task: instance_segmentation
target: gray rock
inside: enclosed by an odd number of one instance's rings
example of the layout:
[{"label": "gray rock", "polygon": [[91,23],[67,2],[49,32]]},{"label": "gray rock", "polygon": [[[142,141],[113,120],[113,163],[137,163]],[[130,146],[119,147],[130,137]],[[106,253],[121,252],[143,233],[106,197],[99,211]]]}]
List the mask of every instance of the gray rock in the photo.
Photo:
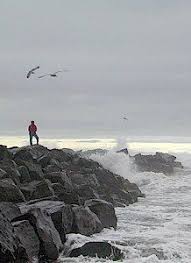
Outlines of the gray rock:
[{"label": "gray rock", "polygon": [[40,164],[42,168],[44,168],[49,165],[51,159],[50,156],[46,155],[44,155],[40,157],[37,159],[38,164]]},{"label": "gray rock", "polygon": [[29,259],[32,263],[32,261],[34,258],[34,257],[38,258],[40,250],[40,243],[37,235],[34,230],[34,229],[27,219],[22,221],[18,221],[13,223],[14,231],[20,242],[25,249]]},{"label": "gray rock", "polygon": [[70,172],[69,176],[70,176],[72,183],[76,185],[86,185],[96,189],[99,187],[100,187],[100,185],[97,179],[95,174],[85,174],[73,172]]},{"label": "gray rock", "polygon": [[89,257],[107,258],[113,261],[122,260],[124,256],[120,249],[117,249],[119,248],[113,246],[106,242],[89,242],[84,245],[83,246],[72,250],[69,256],[72,257],[78,257],[81,255]]},{"label": "gray rock", "polygon": [[92,234],[100,232],[103,228],[103,227],[101,223],[96,214],[94,214],[88,207],[76,206],[78,207],[73,207],[74,220],[72,232],[77,233],[88,236],[92,235]]},{"label": "gray rock", "polygon": [[47,260],[55,260],[59,257],[59,253],[62,251],[63,247],[60,237],[60,236],[54,225],[50,216],[39,208],[32,208],[25,214],[24,214],[16,219],[14,219],[18,221],[24,220],[28,220],[35,230],[36,233],[40,241],[40,255],[44,255]]},{"label": "gray rock", "polygon": [[21,202],[25,201],[25,197],[24,196],[20,190],[15,184],[12,179],[8,178],[0,180],[0,202],[4,201],[5,202],[13,202],[18,203],[16,202]]},{"label": "gray rock", "polygon": [[25,166],[20,166],[19,165],[18,170],[20,174],[20,182],[23,183],[27,183],[31,182],[31,178],[28,170]]},{"label": "gray rock", "polygon": [[66,234],[70,233],[72,228],[73,222],[73,214],[72,209],[70,205],[66,205],[64,202],[47,200],[38,202],[28,205],[24,205],[20,207],[22,213],[26,213],[32,209],[37,208],[51,216],[53,222],[55,227],[60,235],[63,244],[66,240],[66,238],[65,234]]},{"label": "gray rock", "polygon": [[61,171],[63,172],[59,172],[49,173],[45,175],[45,178],[50,180],[53,183],[60,183],[64,188],[66,192],[70,192],[74,190],[73,189],[72,183],[70,177],[68,177],[65,171]]},{"label": "gray rock", "polygon": [[6,216],[6,218],[10,221],[11,221],[15,218],[21,215],[21,212],[19,208],[16,204],[9,202],[0,202],[0,213],[1,213]]},{"label": "gray rock", "polygon": [[26,252],[26,251],[19,242],[19,241],[15,234],[14,229],[7,217],[2,213],[0,213],[0,260],[2,263],[9,262],[24,262],[28,262],[28,258]]},{"label": "gray rock", "polygon": [[85,202],[85,206],[88,206],[91,211],[96,214],[103,226],[104,227],[108,228],[110,227],[114,227],[116,230],[117,224],[117,219],[114,208],[112,204],[107,202],[103,200],[96,199],[92,199]]},{"label": "gray rock", "polygon": [[180,167],[178,168],[183,168],[182,164],[178,162],[175,162],[176,158],[175,156],[165,153],[160,153],[158,152],[154,155],[146,155],[138,154],[133,157],[133,158],[138,170],[141,171],[145,171],[159,173],[170,174],[174,173],[175,169],[175,168]]},{"label": "gray rock", "polygon": [[54,192],[52,188],[50,182],[49,184],[48,180],[45,180],[41,181],[33,181],[25,185],[22,185],[20,188],[26,199],[26,200],[41,199],[39,198],[49,197],[54,195]]},{"label": "gray rock", "polygon": [[91,199],[98,199],[100,198],[98,193],[92,188],[88,185],[83,185],[79,186],[76,186],[75,190],[76,192],[79,196],[83,204],[84,204],[85,201]]},{"label": "gray rock", "polygon": [[44,173],[47,174],[55,172],[61,172],[62,171],[62,167],[61,167],[56,164],[51,164],[47,166],[48,167],[43,168]]}]

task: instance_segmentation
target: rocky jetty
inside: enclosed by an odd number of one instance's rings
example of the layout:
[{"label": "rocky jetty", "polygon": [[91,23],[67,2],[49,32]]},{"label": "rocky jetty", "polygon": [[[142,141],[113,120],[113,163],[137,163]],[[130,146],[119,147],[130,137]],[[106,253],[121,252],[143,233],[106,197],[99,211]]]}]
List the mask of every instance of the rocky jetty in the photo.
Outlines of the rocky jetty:
[{"label": "rocky jetty", "polygon": [[[119,206],[125,206],[136,202],[138,197],[142,197],[143,195],[137,186],[129,182],[128,180],[105,169],[98,162],[83,158],[72,150],[66,149],[61,150],[55,149],[50,150],[45,147],[40,146],[15,147],[10,149],[5,146],[0,146],[0,262],[30,262],[34,258],[38,258],[40,262],[47,262],[56,260],[63,250],[67,238],[67,234],[72,233],[79,233],[88,236],[101,231],[104,228],[117,227],[117,219],[115,213],[114,207]],[[108,257],[113,256],[114,259],[121,258],[122,254],[118,249],[106,243],[94,244],[93,242],[84,245],[83,247],[71,252],[70,256],[86,255],[87,251],[91,251],[90,256],[98,255],[104,257]],[[105,252],[102,251],[104,246]]]}]

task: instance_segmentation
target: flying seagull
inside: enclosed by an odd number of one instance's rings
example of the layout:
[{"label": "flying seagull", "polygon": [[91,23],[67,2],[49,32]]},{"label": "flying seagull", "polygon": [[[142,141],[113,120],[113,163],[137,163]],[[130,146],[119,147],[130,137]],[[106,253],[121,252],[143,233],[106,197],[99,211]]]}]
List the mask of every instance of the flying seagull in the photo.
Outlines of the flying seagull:
[{"label": "flying seagull", "polygon": [[51,73],[39,76],[38,78],[42,78],[46,76],[55,77],[57,77],[57,74],[61,72],[66,72],[70,71],[66,69],[64,70],[60,70],[53,73]]},{"label": "flying seagull", "polygon": [[129,119],[126,117],[122,117],[124,118],[122,119],[127,121]]},{"label": "flying seagull", "polygon": [[30,70],[27,74],[27,78],[28,78],[33,74],[34,74],[36,70],[40,68],[40,66],[38,66]]}]

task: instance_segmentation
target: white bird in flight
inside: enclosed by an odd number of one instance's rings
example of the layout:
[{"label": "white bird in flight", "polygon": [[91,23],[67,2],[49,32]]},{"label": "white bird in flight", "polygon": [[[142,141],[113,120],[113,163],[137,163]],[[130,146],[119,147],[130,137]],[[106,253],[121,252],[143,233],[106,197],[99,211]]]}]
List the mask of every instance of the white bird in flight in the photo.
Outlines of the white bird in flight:
[{"label": "white bird in flight", "polygon": [[27,78],[28,78],[33,74],[34,74],[36,70],[40,68],[40,66],[38,66],[30,70],[27,74]]},{"label": "white bird in flight", "polygon": [[42,78],[46,76],[55,77],[57,77],[57,74],[61,72],[66,72],[70,71],[66,69],[64,70],[60,70],[53,73],[51,73],[39,76],[38,78]]}]

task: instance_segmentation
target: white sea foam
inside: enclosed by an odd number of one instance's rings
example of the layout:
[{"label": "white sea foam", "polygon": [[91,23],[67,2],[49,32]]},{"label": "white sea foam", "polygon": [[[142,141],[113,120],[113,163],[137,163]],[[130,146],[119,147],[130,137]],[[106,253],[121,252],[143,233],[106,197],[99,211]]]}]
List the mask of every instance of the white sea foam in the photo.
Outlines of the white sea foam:
[{"label": "white sea foam", "polygon": [[[118,227],[116,231],[113,229],[105,229],[100,233],[88,238],[80,235],[68,235],[68,244],[73,243],[72,247],[77,247],[89,241],[108,241],[114,244],[123,250],[126,256],[123,262],[138,263],[190,263],[191,261],[191,197],[191,173],[188,168],[191,167],[191,155],[186,153],[178,154],[178,159],[182,161],[186,168],[183,172],[171,176],[167,176],[163,174],[147,173],[138,173],[130,169],[130,162],[127,156],[123,154],[118,154],[111,150],[109,153],[103,156],[91,156],[91,158],[101,163],[106,168],[127,178],[132,182],[136,182],[144,194],[146,194],[146,198],[140,198],[138,202],[125,208],[117,208],[116,211],[118,218]],[[74,259],[62,258],[60,262],[112,262],[108,260],[83,258]]]}]

